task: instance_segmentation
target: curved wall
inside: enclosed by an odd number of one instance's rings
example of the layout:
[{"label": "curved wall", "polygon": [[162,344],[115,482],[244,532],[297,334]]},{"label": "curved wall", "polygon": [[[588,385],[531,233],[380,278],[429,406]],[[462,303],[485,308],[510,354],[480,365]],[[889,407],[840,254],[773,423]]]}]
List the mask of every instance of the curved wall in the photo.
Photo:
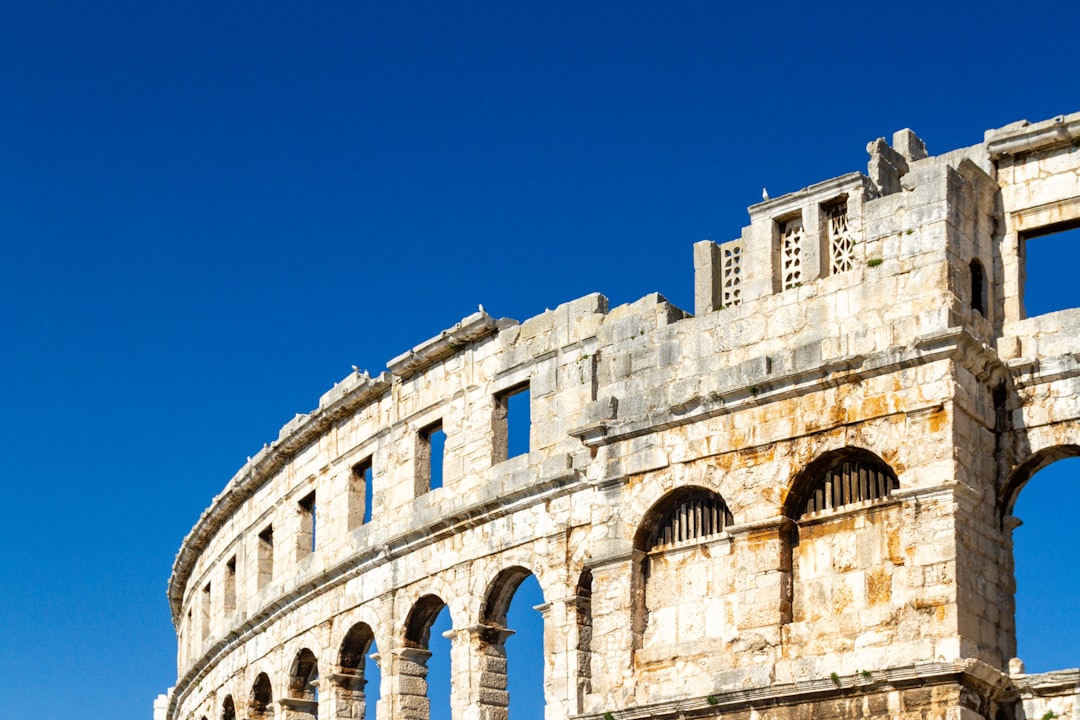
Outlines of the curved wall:
[{"label": "curved wall", "polygon": [[[1032,322],[1013,318],[1007,224],[996,224],[997,159],[981,146],[930,159],[907,138],[894,188],[874,160],[900,151],[878,146],[869,177],[851,174],[751,208],[751,223],[736,242],[695,246],[696,317],[654,295],[610,310],[602,295],[590,295],[518,324],[478,313],[398,357],[376,378],[355,372],[324,395],[315,411],[295,418],[229,482],[183,541],[168,593],[179,640],[179,679],[163,710],[170,719],[238,717],[361,717],[364,709],[363,658],[374,640],[382,672],[379,718],[426,718],[426,648],[431,622],[445,603],[452,618],[453,716],[505,718],[505,610],[519,582],[532,573],[543,589],[546,718],[742,713],[763,702],[792,711],[858,690],[867,704],[917,703],[911,687],[936,687],[932,708],[958,707],[965,692],[980,694],[987,714],[1008,697],[1007,662],[1015,651],[1007,495],[1025,458],[1074,436],[1079,413],[1072,403],[1046,407],[1041,392],[1080,397],[1074,335],[1045,319],[1036,341],[1065,359],[1043,376],[1025,360]],[[529,452],[508,458],[508,395],[528,390]],[[986,298],[974,304],[967,274],[976,263],[988,271]],[[430,462],[434,429],[446,433],[440,473]],[[731,294],[732,251],[737,250],[738,294]],[[1001,419],[1039,415],[1030,429]]]}]

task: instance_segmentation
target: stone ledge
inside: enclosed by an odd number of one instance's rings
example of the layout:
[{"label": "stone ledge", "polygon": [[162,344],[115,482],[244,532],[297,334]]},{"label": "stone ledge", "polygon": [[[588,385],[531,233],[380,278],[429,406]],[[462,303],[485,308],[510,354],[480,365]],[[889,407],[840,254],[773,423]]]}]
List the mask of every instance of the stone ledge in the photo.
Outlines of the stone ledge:
[{"label": "stone ledge", "polygon": [[655,703],[619,710],[570,716],[574,720],[642,720],[668,717],[679,718],[719,716],[734,712],[821,702],[835,698],[848,698],[866,693],[954,683],[978,688],[985,694],[1002,697],[1015,695],[1016,690],[1008,676],[982,662],[973,660],[957,660],[951,663],[936,662],[869,672],[869,677],[861,673],[759,687],[717,692],[701,697]]}]

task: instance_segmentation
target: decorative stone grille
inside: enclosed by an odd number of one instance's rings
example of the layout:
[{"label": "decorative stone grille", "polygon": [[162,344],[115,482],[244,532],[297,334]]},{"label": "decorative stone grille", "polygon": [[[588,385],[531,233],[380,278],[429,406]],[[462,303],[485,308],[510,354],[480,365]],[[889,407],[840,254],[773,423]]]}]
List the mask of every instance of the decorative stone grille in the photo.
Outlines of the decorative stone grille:
[{"label": "decorative stone grille", "polygon": [[834,274],[850,270],[854,265],[854,253],[855,239],[849,231],[846,202],[840,202],[826,208],[827,232],[829,242],[830,274]]},{"label": "decorative stone grille", "polygon": [[824,473],[810,493],[806,505],[804,514],[838,508],[862,501],[882,499],[889,496],[898,486],[898,480],[890,468],[884,464],[865,459],[857,459],[852,461],[844,462]]},{"label": "decorative stone grille", "polygon": [[731,514],[723,500],[713,493],[701,492],[686,497],[665,513],[657,524],[649,544],[650,550],[720,534],[731,522]]},{"label": "decorative stone grille", "polygon": [[797,218],[783,222],[781,228],[781,253],[783,273],[783,289],[788,289],[799,286],[803,282],[802,261],[802,242],[804,231],[801,218]]},{"label": "decorative stone grille", "polygon": [[726,307],[741,304],[741,276],[743,255],[741,242],[737,241],[721,245],[722,259],[722,305]]}]

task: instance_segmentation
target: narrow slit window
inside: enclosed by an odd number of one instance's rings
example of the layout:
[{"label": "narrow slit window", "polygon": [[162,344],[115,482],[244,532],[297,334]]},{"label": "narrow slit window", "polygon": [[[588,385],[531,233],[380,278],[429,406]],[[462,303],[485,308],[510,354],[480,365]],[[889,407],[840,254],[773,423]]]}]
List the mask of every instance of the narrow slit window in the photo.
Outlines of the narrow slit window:
[{"label": "narrow slit window", "polygon": [[983,266],[977,259],[973,259],[969,265],[970,277],[970,290],[971,294],[970,301],[972,309],[976,310],[985,317],[987,314],[987,290],[986,275]]},{"label": "narrow slit window", "polygon": [[316,503],[316,495],[314,491],[298,502],[298,510],[300,517],[298,533],[298,559],[314,552],[316,548],[317,536]]},{"label": "narrow slit window", "polygon": [[257,578],[258,588],[262,589],[270,583],[273,577],[274,561],[273,530],[273,526],[269,524],[258,536],[258,544],[257,551],[258,569]]},{"label": "narrow slit window", "polygon": [[493,432],[495,448],[494,458],[496,463],[531,451],[530,437],[531,433],[531,403],[528,383],[523,383],[503,392],[495,396],[495,413],[493,425]]}]

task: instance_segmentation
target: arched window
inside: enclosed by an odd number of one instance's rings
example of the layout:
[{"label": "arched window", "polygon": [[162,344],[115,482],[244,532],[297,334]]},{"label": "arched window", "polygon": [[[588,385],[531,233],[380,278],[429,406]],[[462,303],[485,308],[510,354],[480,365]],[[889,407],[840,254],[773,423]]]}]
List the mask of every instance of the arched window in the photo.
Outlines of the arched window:
[{"label": "arched window", "polygon": [[341,647],[339,657],[339,672],[337,676],[338,690],[338,714],[342,716],[343,705],[348,709],[343,716],[358,719],[363,718],[374,719],[377,702],[380,696],[381,674],[379,668],[370,655],[377,652],[372,630],[367,624],[361,622],[353,626],[346,635]]},{"label": "arched window", "polygon": [[986,275],[983,266],[978,259],[973,259],[970,263],[969,267],[970,281],[970,290],[971,294],[970,299],[971,307],[985,317],[987,314],[987,288]]},{"label": "arched window", "polygon": [[[879,503],[899,488],[896,473],[878,455],[861,448],[847,447],[825,453],[807,465],[795,478],[783,507],[783,516],[794,521],[783,535],[785,564],[790,567],[790,580],[782,583],[785,593],[781,603],[781,622],[792,624],[793,637],[844,638],[844,642],[856,642],[860,633],[868,631],[860,625],[859,614],[865,608],[890,602],[894,572],[905,561],[890,549],[889,530],[899,522],[900,508]],[[833,512],[842,509],[865,512],[866,522],[853,523],[844,514]],[[847,599],[838,606],[830,601],[838,584],[842,584]]]},{"label": "arched window", "polygon": [[805,469],[793,488],[793,496],[798,498],[797,503],[787,503],[789,517],[798,517],[827,510],[833,510],[857,503],[882,499],[887,497],[899,487],[897,476],[888,465],[874,454],[864,450],[849,448],[844,450],[826,454]]},{"label": "arched window", "polygon": [[[633,612],[633,634],[639,667],[670,657],[671,648],[698,646],[696,653],[721,663],[720,649],[728,627],[728,618],[721,591],[724,580],[735,573],[730,543],[718,544],[711,542],[725,537],[725,530],[733,521],[732,514],[719,494],[700,487],[684,487],[670,493],[659,501],[645,515],[635,537],[634,547],[638,554],[635,561],[632,602]],[[702,666],[702,673],[716,670],[710,666]]]},{"label": "arched window", "polygon": [[272,702],[273,702],[271,683],[266,673],[260,673],[253,684],[249,704],[249,720],[270,720],[274,715]]}]

